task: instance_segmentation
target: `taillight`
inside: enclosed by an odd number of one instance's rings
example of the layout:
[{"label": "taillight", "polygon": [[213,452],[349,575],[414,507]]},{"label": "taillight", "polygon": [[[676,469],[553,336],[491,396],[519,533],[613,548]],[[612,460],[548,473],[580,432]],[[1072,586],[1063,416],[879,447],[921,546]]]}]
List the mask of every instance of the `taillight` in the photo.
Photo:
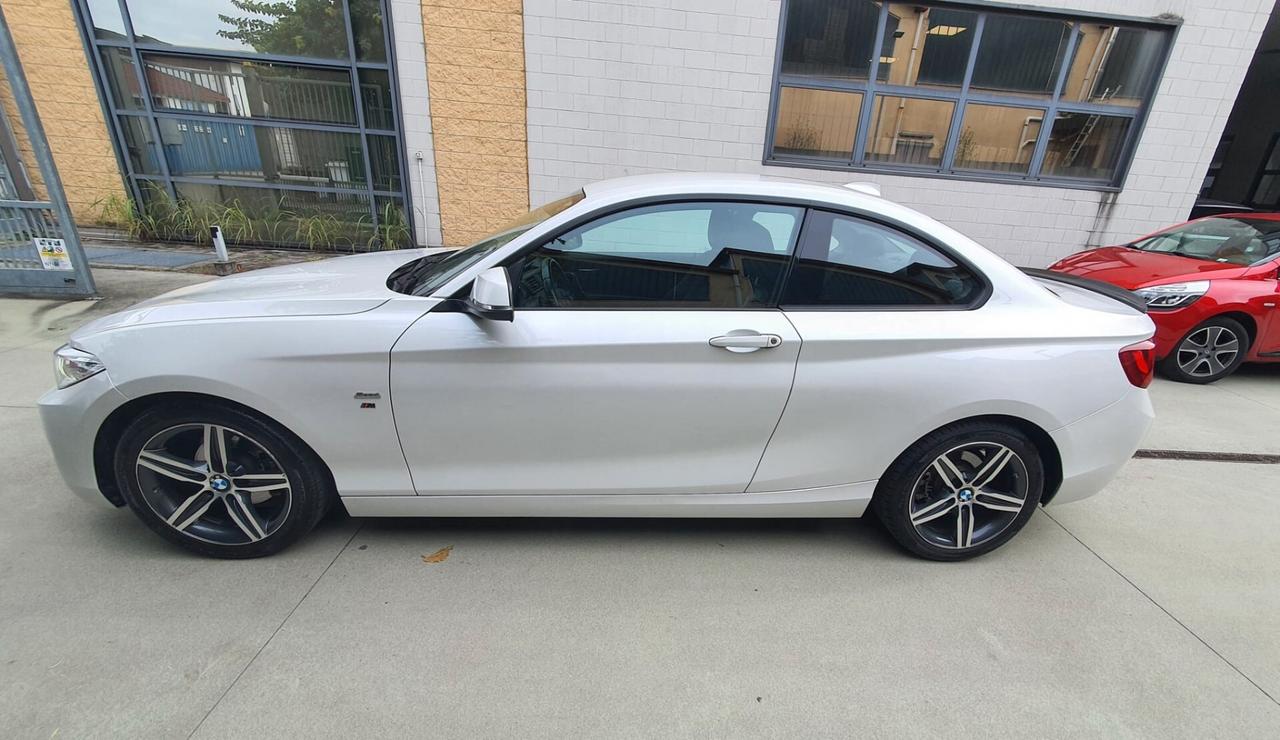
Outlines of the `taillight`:
[{"label": "taillight", "polygon": [[1154,342],[1147,340],[1125,347],[1119,351],[1119,361],[1130,383],[1139,388],[1147,388],[1153,380],[1154,372]]}]

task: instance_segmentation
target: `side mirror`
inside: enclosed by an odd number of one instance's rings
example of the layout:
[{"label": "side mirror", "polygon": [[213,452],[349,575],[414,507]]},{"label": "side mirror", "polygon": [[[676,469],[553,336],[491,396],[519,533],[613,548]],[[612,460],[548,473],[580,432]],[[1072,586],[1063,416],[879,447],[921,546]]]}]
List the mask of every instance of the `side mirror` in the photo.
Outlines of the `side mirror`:
[{"label": "side mirror", "polygon": [[506,321],[514,321],[511,285],[507,270],[501,266],[488,268],[476,278],[472,285],[470,295],[464,302],[467,312],[484,319]]}]

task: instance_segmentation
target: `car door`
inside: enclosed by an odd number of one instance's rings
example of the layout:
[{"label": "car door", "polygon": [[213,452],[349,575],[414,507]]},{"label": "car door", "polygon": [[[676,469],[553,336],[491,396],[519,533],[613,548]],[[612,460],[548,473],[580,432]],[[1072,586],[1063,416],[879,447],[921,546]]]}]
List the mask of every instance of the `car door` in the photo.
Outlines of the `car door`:
[{"label": "car door", "polygon": [[392,352],[391,388],[398,432],[419,494],[499,494],[728,493],[745,491],[786,404],[800,345],[799,336],[776,304],[803,213],[801,208],[749,203],[683,202],[634,207],[600,216],[508,261],[515,315],[512,322],[482,320],[466,313],[430,312],[404,333]]},{"label": "car door", "polygon": [[899,229],[846,214],[811,209],[803,229],[797,260],[781,297],[782,308],[804,340],[790,401],[748,491],[757,492],[836,486],[875,480],[903,449],[930,428],[930,420],[965,402],[953,380],[994,370],[973,363],[974,349],[991,343],[969,309],[981,301],[987,290],[986,283],[946,253]]},{"label": "car door", "polygon": [[[1272,355],[1280,351],[1280,279],[1280,259],[1273,260],[1253,267],[1247,274],[1248,282],[1253,283],[1253,295],[1249,301],[1258,324],[1258,336],[1255,342],[1257,354]],[[1280,237],[1272,237],[1272,251],[1276,251],[1274,240]]]}]

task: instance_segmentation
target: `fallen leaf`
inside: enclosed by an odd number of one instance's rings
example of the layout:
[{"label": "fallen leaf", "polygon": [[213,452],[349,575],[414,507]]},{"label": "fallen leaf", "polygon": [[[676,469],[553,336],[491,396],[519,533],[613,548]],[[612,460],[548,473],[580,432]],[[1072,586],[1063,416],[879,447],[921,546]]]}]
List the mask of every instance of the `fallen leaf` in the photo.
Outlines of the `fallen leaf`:
[{"label": "fallen leaf", "polygon": [[443,548],[431,554],[422,556],[423,562],[429,564],[442,562],[448,559],[449,556],[453,548],[452,544]]}]

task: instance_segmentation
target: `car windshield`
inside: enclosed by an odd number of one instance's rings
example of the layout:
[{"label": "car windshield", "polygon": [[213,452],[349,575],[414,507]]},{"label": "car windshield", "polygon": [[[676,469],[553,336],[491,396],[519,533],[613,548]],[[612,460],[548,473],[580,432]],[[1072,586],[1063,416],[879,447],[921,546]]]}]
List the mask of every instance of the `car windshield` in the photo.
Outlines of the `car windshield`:
[{"label": "car windshield", "polygon": [[471,266],[543,221],[565,210],[584,199],[585,192],[578,192],[532,210],[504,226],[495,233],[472,245],[450,252],[429,255],[400,268],[391,275],[388,284],[393,290],[416,296],[429,296]]},{"label": "car windshield", "polygon": [[1233,217],[1213,217],[1200,219],[1134,242],[1127,246],[1144,251],[1168,253],[1198,259],[1242,265],[1255,264],[1280,254],[1280,221],[1237,216]]}]

